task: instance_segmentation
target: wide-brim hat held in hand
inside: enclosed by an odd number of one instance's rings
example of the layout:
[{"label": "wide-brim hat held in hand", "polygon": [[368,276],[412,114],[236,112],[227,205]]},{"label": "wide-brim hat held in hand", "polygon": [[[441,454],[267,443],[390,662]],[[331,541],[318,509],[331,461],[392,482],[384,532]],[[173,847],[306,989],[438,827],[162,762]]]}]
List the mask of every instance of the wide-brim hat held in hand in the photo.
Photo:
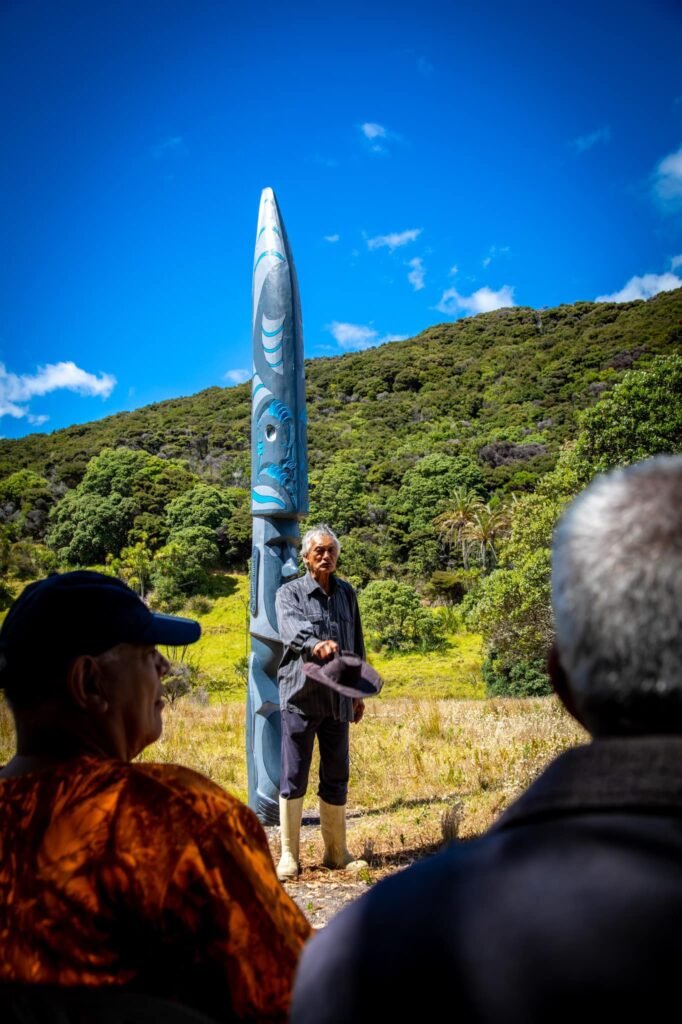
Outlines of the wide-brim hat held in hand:
[{"label": "wide-brim hat held in hand", "polygon": [[336,654],[326,662],[309,661],[303,664],[303,670],[306,676],[331,688],[345,696],[356,699],[360,699],[377,695],[383,686],[383,681],[376,671],[358,656],[351,652],[345,651]]}]

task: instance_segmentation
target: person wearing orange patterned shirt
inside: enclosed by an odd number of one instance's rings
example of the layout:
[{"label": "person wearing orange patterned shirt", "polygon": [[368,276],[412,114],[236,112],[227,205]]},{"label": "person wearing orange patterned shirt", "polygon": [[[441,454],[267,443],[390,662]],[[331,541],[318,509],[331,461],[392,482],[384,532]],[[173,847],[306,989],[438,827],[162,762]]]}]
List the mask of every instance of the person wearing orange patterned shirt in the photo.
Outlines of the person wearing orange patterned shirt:
[{"label": "person wearing orange patterned shirt", "polygon": [[27,587],[10,611],[0,632],[0,678],[16,723],[17,753],[0,772],[0,989],[56,986],[58,991],[106,986],[146,993],[206,1013],[216,1020],[286,1021],[294,969],[311,926],[278,882],[264,831],[251,810],[204,777],[178,765],[129,762],[162,734],[162,679],[170,667],[155,645],[183,646],[198,639],[201,627],[192,620],[153,614],[124,583],[97,573],[76,572],[53,576]]}]

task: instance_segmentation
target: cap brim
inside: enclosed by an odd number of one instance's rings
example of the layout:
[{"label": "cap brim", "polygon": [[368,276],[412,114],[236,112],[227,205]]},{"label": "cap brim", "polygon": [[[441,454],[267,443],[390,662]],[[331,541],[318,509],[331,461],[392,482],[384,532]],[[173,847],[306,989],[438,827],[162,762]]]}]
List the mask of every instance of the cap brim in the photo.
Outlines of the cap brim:
[{"label": "cap brim", "polygon": [[201,626],[196,620],[153,612],[152,616],[153,620],[149,629],[149,643],[176,647],[189,645],[198,641],[201,635]]}]

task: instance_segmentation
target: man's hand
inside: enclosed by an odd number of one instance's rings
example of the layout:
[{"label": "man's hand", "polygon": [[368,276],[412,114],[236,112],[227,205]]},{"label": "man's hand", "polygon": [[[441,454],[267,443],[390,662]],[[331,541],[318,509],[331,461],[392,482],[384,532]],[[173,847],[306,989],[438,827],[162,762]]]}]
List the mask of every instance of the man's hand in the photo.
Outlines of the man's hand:
[{"label": "man's hand", "polygon": [[331,639],[327,639],[319,642],[312,650],[312,657],[320,661],[325,661],[332,657],[335,653],[339,651],[339,646],[337,642]]},{"label": "man's hand", "polygon": [[356,724],[360,722],[364,715],[365,709],[365,703],[363,699],[353,699],[353,707],[354,713],[353,722]]}]

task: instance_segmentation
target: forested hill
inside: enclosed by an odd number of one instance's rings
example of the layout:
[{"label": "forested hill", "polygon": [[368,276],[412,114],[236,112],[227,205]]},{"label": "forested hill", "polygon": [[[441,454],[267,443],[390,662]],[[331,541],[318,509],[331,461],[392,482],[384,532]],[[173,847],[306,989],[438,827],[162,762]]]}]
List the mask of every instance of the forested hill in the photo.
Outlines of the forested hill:
[{"label": "forested hill", "polygon": [[[561,442],[575,431],[575,412],[591,404],[631,367],[644,368],[655,356],[681,350],[682,337],[682,288],[645,301],[626,304],[576,303],[542,311],[518,306],[431,328],[414,338],[339,357],[308,360],[307,375],[310,469],[322,470],[338,452],[343,463],[360,471],[366,492],[395,487],[407,469],[427,454],[467,455],[477,462],[489,492],[528,489],[551,467]],[[214,387],[190,397],[167,401],[46,435],[36,434],[17,440],[0,439],[0,479],[24,467],[70,488],[80,481],[91,458],[105,448],[127,447],[186,461],[195,474],[222,485],[243,486],[249,481],[250,385],[227,388]]]},{"label": "forested hill", "polygon": [[[486,656],[484,675],[489,693],[546,693],[545,657],[551,643],[550,548],[553,527],[566,504],[598,472],[657,454],[682,451],[682,289],[630,304],[579,304],[547,310],[512,308],[430,328],[417,337],[341,357],[310,360],[307,366],[310,472],[310,521],[331,523],[342,540],[340,570],[357,586],[371,649],[395,652],[443,648],[446,616],[450,633],[465,624],[484,636]],[[250,388],[245,386],[207,391],[45,435],[0,441],[0,609],[5,608],[22,584],[55,569],[98,565],[126,580],[157,607],[176,611],[222,591],[226,573],[245,570],[251,553],[250,476]],[[447,605],[438,612],[423,605]]]}]

